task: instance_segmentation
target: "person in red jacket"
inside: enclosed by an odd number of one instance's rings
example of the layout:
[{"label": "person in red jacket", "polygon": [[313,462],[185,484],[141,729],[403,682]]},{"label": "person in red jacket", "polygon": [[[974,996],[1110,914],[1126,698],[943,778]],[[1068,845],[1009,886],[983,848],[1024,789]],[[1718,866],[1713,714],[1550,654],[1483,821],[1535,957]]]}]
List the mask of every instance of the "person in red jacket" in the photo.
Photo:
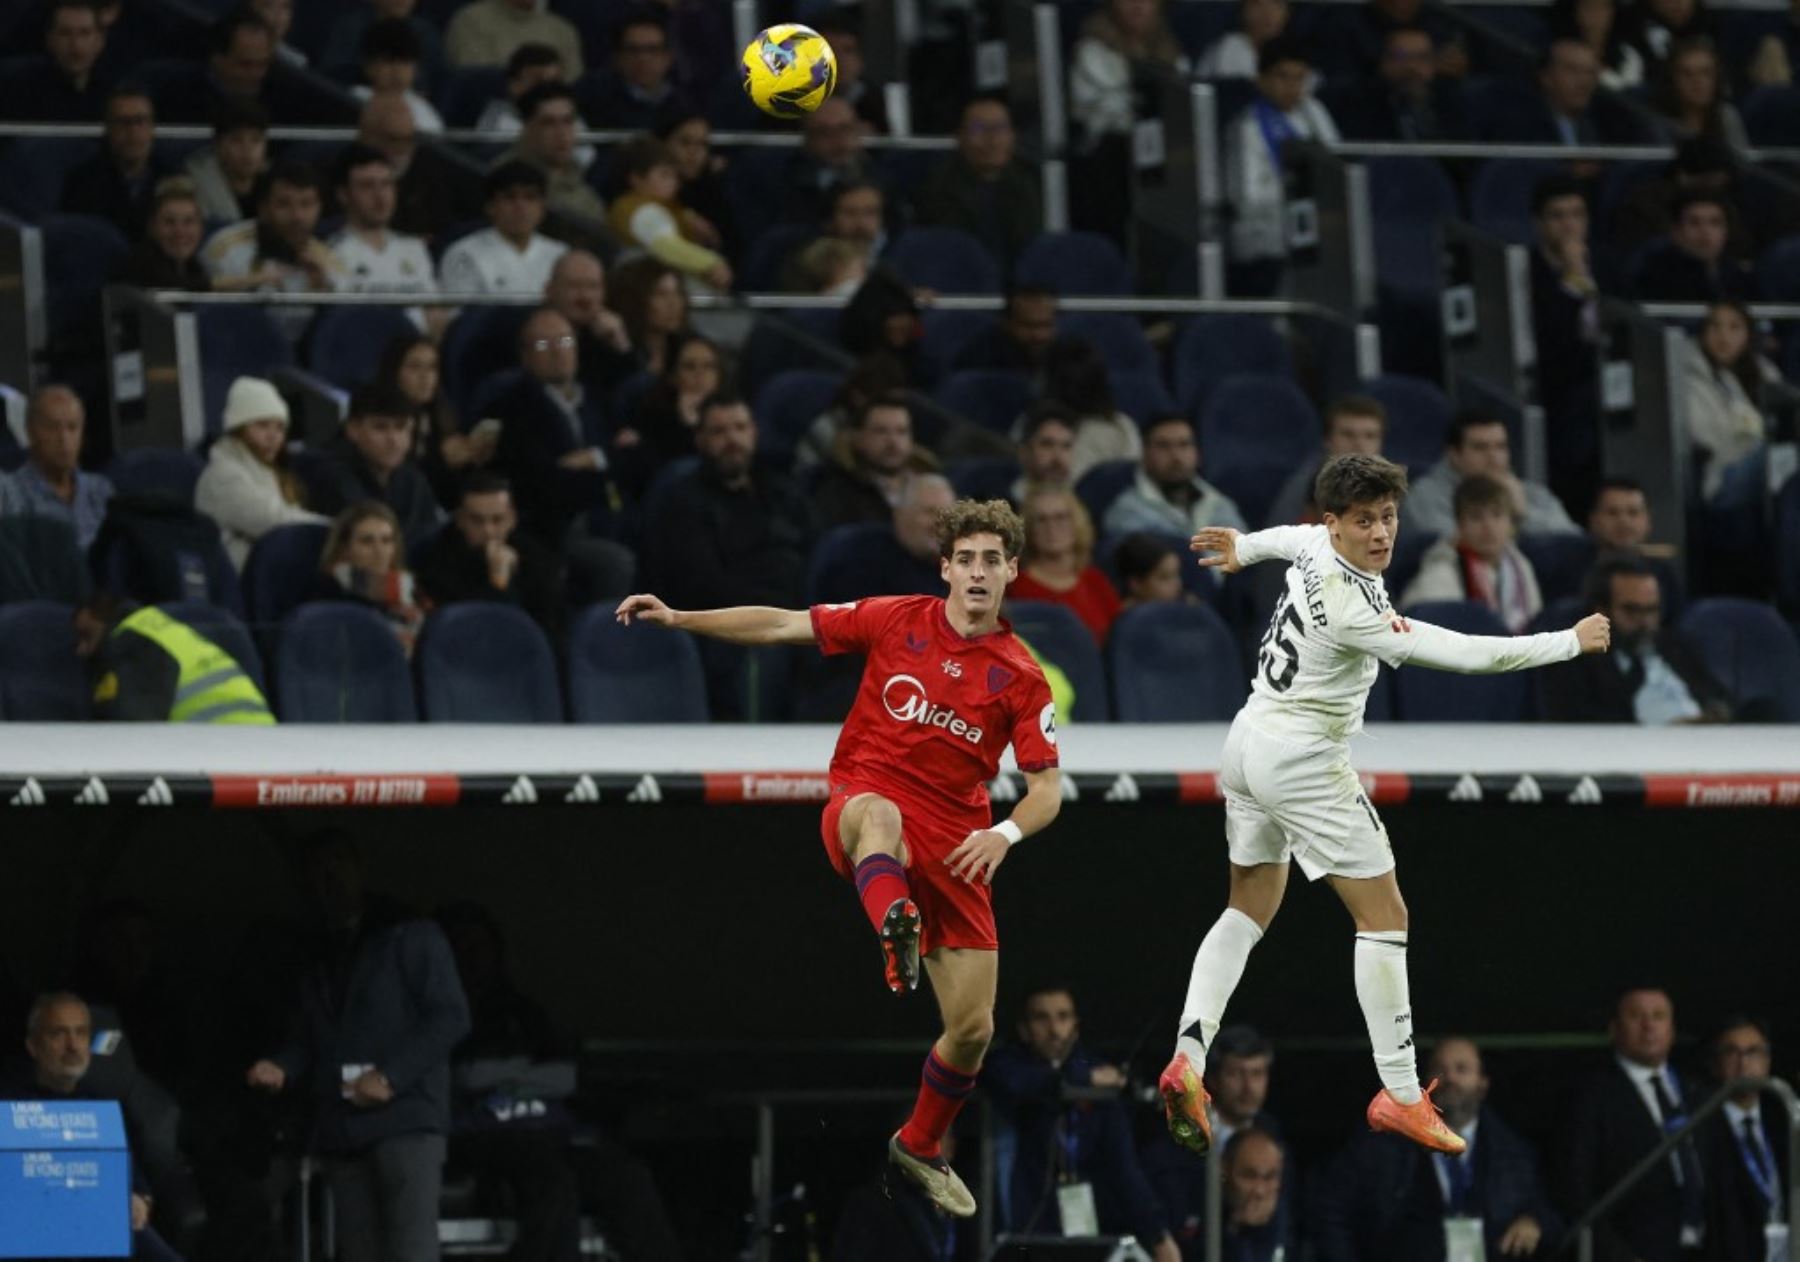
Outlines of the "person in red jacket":
[{"label": "person in red jacket", "polygon": [[1026,539],[1019,577],[1008,589],[1009,599],[1048,602],[1067,606],[1091,632],[1097,644],[1103,645],[1113,622],[1123,610],[1121,598],[1110,580],[1092,561],[1095,534],[1091,518],[1077,496],[1067,488],[1044,487],[1028,493],[1023,508]]}]

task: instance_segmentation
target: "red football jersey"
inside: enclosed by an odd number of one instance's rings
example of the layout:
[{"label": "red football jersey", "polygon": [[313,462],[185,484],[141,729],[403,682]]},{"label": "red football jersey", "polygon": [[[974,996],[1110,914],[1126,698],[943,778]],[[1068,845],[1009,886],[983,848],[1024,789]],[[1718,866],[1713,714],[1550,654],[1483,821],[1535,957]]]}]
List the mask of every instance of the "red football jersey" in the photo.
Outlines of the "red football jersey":
[{"label": "red football jersey", "polygon": [[858,651],[868,654],[856,701],[840,733],[829,772],[834,782],[864,785],[928,807],[936,803],[959,815],[988,805],[986,785],[998,772],[1000,757],[1010,742],[1020,769],[1031,772],[1058,765],[1054,704],[1043,672],[1004,619],[993,632],[967,639],[950,625],[944,599],[934,596],[882,597],[812,607],[810,613],[817,643],[826,655]]}]

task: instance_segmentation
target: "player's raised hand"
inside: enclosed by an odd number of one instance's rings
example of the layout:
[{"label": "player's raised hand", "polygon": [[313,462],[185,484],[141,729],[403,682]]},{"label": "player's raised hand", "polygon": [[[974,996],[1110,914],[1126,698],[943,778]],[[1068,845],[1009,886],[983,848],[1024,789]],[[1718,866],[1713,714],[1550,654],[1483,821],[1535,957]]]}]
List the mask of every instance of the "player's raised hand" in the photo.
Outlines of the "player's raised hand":
[{"label": "player's raised hand", "polygon": [[1606,615],[1596,613],[1583,618],[1574,627],[1582,653],[1587,654],[1609,651],[1611,641],[1610,622]]},{"label": "player's raised hand", "polygon": [[634,617],[642,621],[668,627],[675,626],[676,611],[671,610],[661,599],[652,594],[635,594],[625,598],[618,606],[615,612],[616,619],[622,624],[630,625]]},{"label": "player's raised hand", "polygon": [[1242,568],[1237,558],[1236,544],[1239,532],[1231,527],[1206,527],[1195,534],[1190,541],[1190,550],[1199,555],[1199,565],[1204,568],[1221,568],[1228,574],[1239,572]]},{"label": "player's raised hand", "polygon": [[972,885],[978,879],[984,884],[991,884],[994,873],[1012,846],[1005,835],[991,829],[973,831],[943,860],[954,875]]}]

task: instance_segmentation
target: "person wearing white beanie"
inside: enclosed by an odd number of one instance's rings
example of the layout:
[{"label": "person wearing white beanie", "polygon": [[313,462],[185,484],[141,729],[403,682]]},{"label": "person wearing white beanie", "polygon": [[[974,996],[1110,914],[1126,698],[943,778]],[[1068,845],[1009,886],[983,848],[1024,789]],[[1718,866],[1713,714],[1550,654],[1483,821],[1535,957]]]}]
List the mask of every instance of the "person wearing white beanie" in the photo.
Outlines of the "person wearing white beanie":
[{"label": "person wearing white beanie", "polygon": [[196,486],[195,507],[218,523],[225,548],[235,567],[241,570],[255,541],[273,528],[294,523],[327,524],[328,519],[303,507],[300,485],[283,463],[289,417],[287,404],[270,381],[242,376],[230,385],[222,421],[223,433],[211,448],[209,461]]}]

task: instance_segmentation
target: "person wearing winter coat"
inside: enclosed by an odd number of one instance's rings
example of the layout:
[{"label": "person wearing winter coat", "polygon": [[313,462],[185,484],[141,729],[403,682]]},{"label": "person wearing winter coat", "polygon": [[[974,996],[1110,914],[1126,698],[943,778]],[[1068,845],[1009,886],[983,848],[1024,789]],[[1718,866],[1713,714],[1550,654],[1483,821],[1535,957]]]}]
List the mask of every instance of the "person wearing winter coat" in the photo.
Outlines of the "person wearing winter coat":
[{"label": "person wearing winter coat", "polygon": [[305,508],[299,482],[285,466],[284,457],[290,410],[274,386],[264,379],[240,377],[229,388],[222,424],[223,432],[211,449],[207,466],[196,484],[195,508],[219,524],[223,544],[234,565],[241,570],[255,541],[275,527],[300,523],[327,524],[329,519]]}]

